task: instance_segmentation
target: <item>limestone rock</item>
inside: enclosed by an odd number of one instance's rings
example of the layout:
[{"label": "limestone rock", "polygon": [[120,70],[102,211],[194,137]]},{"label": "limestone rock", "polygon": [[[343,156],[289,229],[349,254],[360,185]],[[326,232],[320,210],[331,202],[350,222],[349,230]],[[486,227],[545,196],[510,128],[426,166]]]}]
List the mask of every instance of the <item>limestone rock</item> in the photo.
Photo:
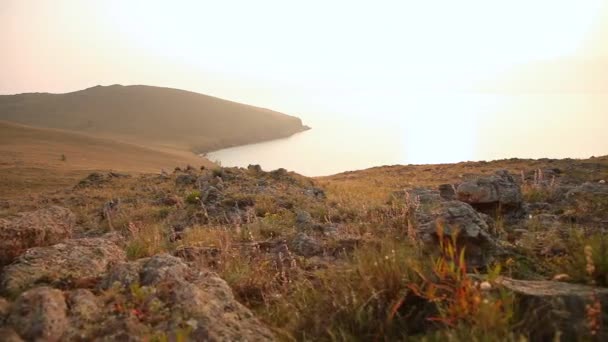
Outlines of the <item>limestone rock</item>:
[{"label": "limestone rock", "polygon": [[[608,306],[608,289],[556,281],[539,281],[517,280],[501,276],[496,282],[501,286],[514,292],[519,298],[519,308],[526,321],[534,325],[531,330],[533,334],[529,339],[537,341],[554,340],[556,332],[560,332],[562,341],[574,341],[588,333],[586,310],[586,305],[592,303],[596,298],[600,301],[602,308]],[[604,326],[597,334],[598,340],[606,340],[608,336],[608,329]],[[601,319],[605,322],[608,318],[608,314],[603,310]]]},{"label": "limestone rock", "polygon": [[322,245],[317,241],[313,238],[304,233],[301,232],[296,235],[291,244],[292,245],[292,249],[296,254],[301,256],[310,257],[321,254],[323,251]]},{"label": "limestone rock", "polygon": [[9,294],[15,294],[27,289],[38,283],[53,283],[63,281],[72,281],[101,276],[105,272],[108,265],[125,260],[125,252],[113,243],[103,238],[84,238],[80,239],[67,240],[63,243],[47,247],[38,247],[32,248],[22,255],[12,264],[6,267],[0,279],[0,291]]},{"label": "limestone rock", "polygon": [[[173,319],[184,318],[192,329],[189,338],[193,340],[216,341],[269,341],[274,339],[272,333],[246,308],[236,301],[228,284],[214,273],[205,270],[200,271],[190,267],[179,258],[164,253],[153,257],[129,263],[129,267],[123,265],[122,269],[138,270],[139,279],[133,279],[133,283],[137,283],[144,287],[155,288],[154,293],[165,293],[166,297],[162,298]],[[119,336],[133,336],[143,331],[135,325],[124,321],[114,324],[115,328],[108,331],[106,338],[113,338]],[[168,327],[177,322],[166,322]],[[171,289],[168,292],[160,289]],[[117,278],[114,273],[113,278]]]},{"label": "limestone rock", "polygon": [[[459,185],[456,191],[456,196],[458,200],[468,203],[479,209],[484,209],[489,208],[494,209],[498,207],[505,210],[512,210],[520,208],[523,200],[520,186],[515,181],[513,177],[505,170],[501,170],[490,176],[479,177],[470,181],[465,182]],[[490,211],[488,214],[492,214]]]},{"label": "limestone rock", "polygon": [[425,211],[420,211],[415,214],[418,222],[418,226],[423,238],[428,242],[435,243],[437,236],[437,231],[438,227],[442,227],[444,236],[451,236],[458,231],[458,241],[466,247],[466,254],[468,265],[475,267],[481,267],[486,265],[492,260],[492,256],[500,252],[500,247],[491,232],[488,223],[484,220],[483,216],[467,203],[456,201],[448,201],[444,202],[439,202],[434,206]]},{"label": "limestone rock", "polygon": [[7,342],[23,342],[23,340],[12,328],[4,327],[0,327],[0,341]]},{"label": "limestone rock", "polygon": [[38,287],[21,294],[14,303],[8,321],[9,325],[23,338],[27,340],[48,341],[59,341],[68,327],[67,310],[67,306],[62,292],[58,290],[47,287]]},{"label": "limestone rock", "polygon": [[51,207],[30,212],[22,213],[12,220],[0,219],[0,266],[10,263],[13,259],[21,254],[29,248],[39,246],[46,246],[57,243],[71,236],[75,223],[75,215],[68,209],[57,206],[51,206]]}]

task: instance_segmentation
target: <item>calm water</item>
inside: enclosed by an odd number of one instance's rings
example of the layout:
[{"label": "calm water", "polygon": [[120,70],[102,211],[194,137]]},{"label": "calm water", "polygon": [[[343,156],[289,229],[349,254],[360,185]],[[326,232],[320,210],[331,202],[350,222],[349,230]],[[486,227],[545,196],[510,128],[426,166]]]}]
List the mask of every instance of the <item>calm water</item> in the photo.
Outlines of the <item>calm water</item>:
[{"label": "calm water", "polygon": [[395,104],[380,106],[362,106],[345,113],[334,111],[326,113],[298,113],[305,123],[314,129],[284,139],[221,150],[208,154],[210,160],[218,160],[225,166],[245,166],[259,163],[266,171],[281,167],[309,176],[319,176],[383,165],[406,164],[442,163],[472,160],[489,160],[515,157],[526,158],[586,158],[591,156],[608,154],[608,94],[553,94],[515,95],[464,94],[442,95],[414,95],[400,98]]}]

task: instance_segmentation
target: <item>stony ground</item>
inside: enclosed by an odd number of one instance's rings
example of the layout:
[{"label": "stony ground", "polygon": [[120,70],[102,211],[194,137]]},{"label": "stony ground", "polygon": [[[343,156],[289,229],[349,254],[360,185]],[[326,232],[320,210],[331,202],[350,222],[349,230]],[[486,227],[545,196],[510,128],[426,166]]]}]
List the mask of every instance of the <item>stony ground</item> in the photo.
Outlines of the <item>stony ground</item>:
[{"label": "stony ground", "polygon": [[511,160],[445,165],[389,166],[313,179],[282,170],[266,172],[257,167],[201,169],[189,167],[167,173],[146,175],[94,172],[74,184],[34,193],[25,190],[21,196],[12,187],[9,195],[0,197],[0,340],[88,341],[93,340],[173,341],[196,340],[226,341],[243,340],[523,340],[602,340],[608,336],[608,314],[608,247],[604,233],[608,225],[608,157],[583,160]]}]

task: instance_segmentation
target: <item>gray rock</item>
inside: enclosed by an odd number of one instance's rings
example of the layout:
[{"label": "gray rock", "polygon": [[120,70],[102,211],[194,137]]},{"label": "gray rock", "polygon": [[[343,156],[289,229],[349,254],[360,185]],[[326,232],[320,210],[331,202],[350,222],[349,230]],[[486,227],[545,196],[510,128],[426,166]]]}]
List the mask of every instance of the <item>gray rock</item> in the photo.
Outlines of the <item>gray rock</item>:
[{"label": "gray rock", "polygon": [[58,290],[47,287],[39,287],[25,292],[20,295],[14,303],[8,321],[9,325],[23,338],[27,340],[46,341],[59,341],[68,327],[67,310],[67,306],[62,292]]},{"label": "gray rock", "polygon": [[291,245],[292,245],[291,249],[298,255],[309,257],[315,256],[323,253],[323,247],[318,241],[304,233],[300,232],[295,237],[292,241]]},{"label": "gray rock", "polygon": [[[151,293],[159,293],[159,288],[172,290],[168,292],[162,290],[170,297],[164,299],[170,320],[164,326],[168,333],[172,332],[172,325],[185,322],[193,329],[188,338],[197,341],[270,341],[274,339],[272,333],[246,308],[237,302],[228,284],[212,272],[192,268],[178,258],[165,254],[135,261],[128,266],[122,265],[121,268],[130,272],[114,272],[113,279],[119,279],[115,284],[127,283],[126,279],[121,279],[115,275],[129,273],[128,280],[134,274],[139,274],[139,279],[135,281],[143,287],[157,289]],[[111,319],[103,325],[113,329],[105,329],[100,333],[107,339],[140,340],[141,335],[150,334],[147,330],[136,322],[130,322],[126,320],[115,321]]]},{"label": "gray rock", "polygon": [[326,195],[323,189],[313,187],[309,189],[307,189],[305,190],[305,194],[311,197],[313,197],[319,199],[325,199],[326,197]]},{"label": "gray rock", "polygon": [[2,326],[10,311],[10,308],[11,304],[5,299],[0,297],[0,326]]},{"label": "gray rock", "polygon": [[456,187],[452,184],[442,184],[438,186],[440,197],[444,200],[455,200],[456,198]]},{"label": "gray rock", "polygon": [[101,173],[97,172],[93,172],[79,182],[76,186],[76,188],[98,187],[110,181],[111,178]]},{"label": "gray rock", "polygon": [[598,183],[586,182],[579,186],[570,189],[565,195],[565,199],[570,199],[580,194],[606,195],[608,195],[608,185],[602,183]]},{"label": "gray rock", "polygon": [[412,189],[408,189],[396,191],[392,193],[392,200],[404,201],[408,204],[413,204],[417,203],[422,204],[431,204],[440,202],[442,199],[439,191],[433,189],[423,188],[416,188]]},{"label": "gray rock", "polygon": [[51,283],[87,279],[101,276],[105,272],[108,265],[125,260],[126,258],[124,251],[110,241],[100,238],[85,238],[69,240],[62,243],[47,247],[40,247],[32,248],[22,255],[12,264],[4,268],[4,272],[0,278],[0,291],[9,294],[16,294],[31,287],[35,284],[42,283]]},{"label": "gray rock", "polygon": [[211,204],[219,202],[223,197],[223,194],[217,187],[209,185],[204,187],[201,193],[201,199],[203,203],[207,204]]},{"label": "gray rock", "polygon": [[154,285],[170,279],[180,279],[184,278],[188,271],[188,266],[179,258],[166,254],[160,254],[152,257],[143,262],[140,272],[140,283],[143,285]]},{"label": "gray rock", "polygon": [[75,215],[68,209],[56,206],[52,206],[48,208],[20,214],[12,220],[0,219],[0,266],[12,262],[14,258],[25,252],[28,248],[40,246],[46,246],[57,243],[71,236],[76,220]]},{"label": "gray rock", "polygon": [[426,211],[422,210],[416,213],[416,219],[418,223],[418,228],[424,240],[430,243],[436,243],[438,227],[442,227],[444,236],[450,237],[457,233],[459,243],[466,247],[466,253],[467,263],[473,267],[483,267],[492,261],[492,257],[502,251],[490,230],[490,226],[483,218],[482,214],[477,212],[473,207],[466,203],[458,201],[438,202],[435,207],[429,207]]},{"label": "gray rock", "polygon": [[175,182],[176,186],[189,186],[195,184],[197,180],[197,176],[190,174],[180,174],[176,177]]},{"label": "gray rock", "polygon": [[6,327],[0,327],[0,341],[7,342],[23,342],[23,339],[16,333],[14,329]]},{"label": "gray rock", "polygon": [[141,259],[136,262],[119,262],[115,264],[110,268],[105,276],[100,283],[100,287],[105,290],[109,289],[116,285],[120,286],[127,287],[134,283],[139,283],[139,272],[141,268],[140,263],[148,259]]},{"label": "gray rock", "polygon": [[515,181],[513,177],[505,170],[499,170],[495,175],[483,177],[479,177],[471,181],[464,182],[458,186],[456,193],[458,200],[474,205],[492,204],[496,204],[506,208],[519,208],[522,203],[522,195],[520,186]]},{"label": "gray rock", "polygon": [[305,230],[310,229],[314,225],[314,221],[310,213],[306,211],[300,210],[299,209],[296,213],[296,228],[299,230]]},{"label": "gray rock", "polygon": [[96,297],[91,291],[84,289],[78,289],[66,293],[67,302],[69,310],[68,311],[69,328],[64,335],[63,339],[71,341],[86,341],[94,339],[94,329],[91,328],[95,326],[103,319],[102,307],[100,298]]},{"label": "gray rock", "polygon": [[67,293],[67,301],[69,308],[69,317],[75,320],[86,322],[93,322],[98,318],[101,312],[100,309],[100,303],[97,297],[90,291],[86,289],[77,289]]},{"label": "gray rock", "polygon": [[263,171],[260,165],[256,164],[255,165],[251,164],[249,164],[247,168],[250,171],[257,174],[262,173]]},{"label": "gray rock", "polygon": [[[596,295],[603,308],[608,305],[608,289],[576,284],[552,281],[537,281],[517,280],[501,276],[496,282],[501,286],[515,293],[518,298],[518,307],[524,320],[533,324],[530,339],[534,341],[547,341],[554,340],[558,331],[560,332],[562,341],[575,341],[588,334],[589,330],[587,324],[586,305],[591,304]],[[598,341],[608,339],[608,329],[604,325],[595,337]],[[601,319],[604,323],[608,317],[606,311],[602,310]]]}]

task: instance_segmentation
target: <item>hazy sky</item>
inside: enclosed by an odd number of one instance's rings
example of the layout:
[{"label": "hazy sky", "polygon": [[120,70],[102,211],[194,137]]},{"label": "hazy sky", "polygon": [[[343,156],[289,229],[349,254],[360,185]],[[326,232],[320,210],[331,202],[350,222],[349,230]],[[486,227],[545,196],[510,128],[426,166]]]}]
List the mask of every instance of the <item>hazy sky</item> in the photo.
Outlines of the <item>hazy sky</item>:
[{"label": "hazy sky", "polygon": [[541,65],[552,62],[557,70],[573,68],[576,75],[606,71],[608,0],[520,0],[498,1],[485,0],[405,1],[287,1],[226,1],[0,0],[0,94],[36,91],[67,92],[101,84],[148,84],[186,89],[293,113],[318,110],[345,111],[376,106],[388,99],[410,91],[469,89],[497,77],[517,75],[520,66]]}]

